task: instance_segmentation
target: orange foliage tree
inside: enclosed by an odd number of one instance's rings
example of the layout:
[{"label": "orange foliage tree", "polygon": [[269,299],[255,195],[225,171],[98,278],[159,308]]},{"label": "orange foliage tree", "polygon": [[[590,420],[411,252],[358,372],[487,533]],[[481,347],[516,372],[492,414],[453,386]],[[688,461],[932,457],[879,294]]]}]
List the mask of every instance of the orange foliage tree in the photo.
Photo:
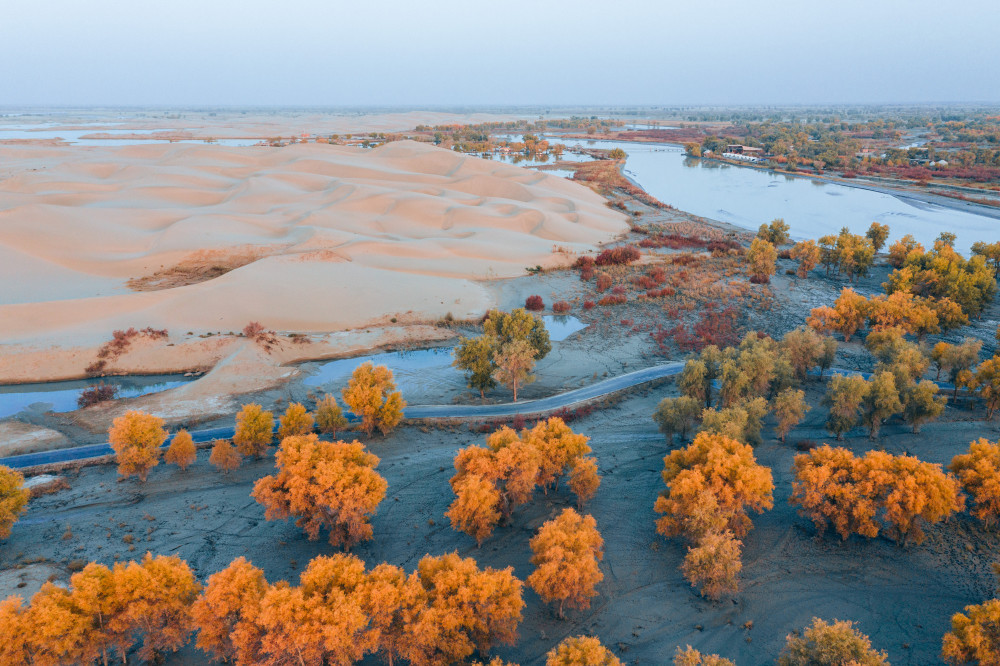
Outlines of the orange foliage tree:
[{"label": "orange foliage tree", "polygon": [[212,465],[227,475],[232,471],[240,467],[242,461],[242,457],[240,453],[232,444],[229,440],[223,439],[217,439],[213,444],[209,460]]},{"label": "orange foliage tree", "polygon": [[689,645],[683,651],[679,646],[675,653],[673,664],[675,666],[735,666],[735,662],[717,655],[711,654],[703,654]]},{"label": "orange foliage tree", "polygon": [[108,435],[111,446],[115,452],[119,475],[126,478],[135,475],[145,483],[150,469],[159,463],[160,449],[168,435],[161,418],[139,411],[129,411],[124,415],[115,419]]},{"label": "orange foliage tree", "polygon": [[196,646],[217,660],[245,664],[254,663],[260,654],[262,632],[257,624],[261,602],[268,588],[264,573],[242,557],[238,557],[226,568],[210,576],[202,593],[194,603],[191,610],[193,620],[199,631]]},{"label": "orange foliage tree", "polygon": [[870,451],[862,458],[855,457],[848,449],[823,446],[795,458],[793,489],[789,502],[800,507],[800,514],[810,518],[821,532],[829,522],[845,540],[852,532],[874,538],[884,526],[890,537],[904,544],[911,539],[919,543],[924,539],[921,524],[937,522],[964,508],[964,501],[957,478],[944,473],[939,465],[923,462],[911,456],[896,456],[880,451]]},{"label": "orange foliage tree", "polygon": [[321,442],[315,434],[289,437],[283,440],[276,456],[277,474],[259,479],[251,495],[266,508],[266,520],[284,519],[297,515],[296,524],[306,531],[311,541],[317,539],[322,526],[330,530],[329,541],[334,546],[342,545],[348,549],[357,542],[372,538],[372,528],[368,520],[384,497],[389,484],[375,470],[380,461],[378,457],[366,451],[360,442]]},{"label": "orange foliage tree", "polygon": [[165,454],[165,463],[177,465],[182,471],[187,469],[197,459],[196,448],[193,439],[187,430],[182,429],[175,434]]},{"label": "orange foliage tree", "polygon": [[335,437],[337,432],[347,428],[348,422],[343,413],[334,396],[327,394],[322,399],[317,402],[316,419],[316,423],[320,431],[325,434]]},{"label": "orange foliage tree", "polygon": [[807,324],[819,332],[840,332],[843,336],[846,343],[863,326],[868,314],[868,302],[866,298],[849,288],[844,288],[834,303],[833,307],[824,306],[812,309]]},{"label": "orange foliage tree", "polygon": [[735,593],[739,587],[738,578],[742,567],[741,556],[742,542],[736,538],[730,530],[719,532],[711,532],[706,534],[696,542],[695,546],[689,548],[681,567],[682,571],[693,587],[700,586],[701,595],[717,600],[727,593]]},{"label": "orange foliage tree", "polygon": [[481,570],[473,559],[459,557],[456,552],[440,556],[424,556],[418,565],[417,576],[426,596],[426,602],[408,629],[410,638],[402,654],[412,664],[446,664],[461,663],[475,652],[487,653],[495,643],[515,644],[523,610],[522,583],[514,576],[511,567],[501,570],[489,568]]},{"label": "orange foliage tree", "polygon": [[566,638],[558,645],[547,653],[545,666],[622,666],[622,662],[613,655],[596,637],[577,636]]},{"label": "orange foliage tree", "polygon": [[571,469],[570,489],[577,494],[580,505],[592,497],[600,483],[595,461],[585,457],[591,450],[587,444],[589,437],[573,432],[559,417],[553,417],[519,433],[505,426],[487,437],[488,448],[473,446],[458,450],[454,463],[456,473],[449,482],[457,497],[446,514],[456,528],[473,536],[481,544],[501,521],[508,521],[514,509],[530,500],[536,487],[549,488]]},{"label": "orange foliage tree", "polygon": [[688,448],[675,450],[664,459],[665,467],[662,475],[668,489],[657,499],[654,510],[665,515],[657,521],[657,532],[665,536],[684,536],[692,543],[682,569],[693,585],[702,585],[702,594],[715,598],[737,587],[736,577],[741,567],[740,556],[741,538],[752,526],[747,510],[761,512],[773,507],[773,481],[770,469],[756,463],[751,447],[723,435],[701,432]]},{"label": "orange foliage tree", "polygon": [[817,664],[842,664],[846,666],[889,666],[886,653],[879,651],[872,647],[869,637],[856,630],[853,622],[835,620],[829,624],[818,618],[814,618],[813,623],[800,634],[792,634],[787,637],[786,644],[777,661],[778,666],[813,666]]},{"label": "orange foliage tree", "polygon": [[294,402],[289,404],[285,412],[280,418],[280,423],[278,433],[278,438],[281,442],[286,438],[291,436],[306,435],[313,431],[314,422],[314,418],[301,403]]},{"label": "orange foliage tree", "polygon": [[546,603],[559,601],[558,615],[562,619],[564,606],[581,609],[589,608],[591,598],[597,594],[595,587],[604,578],[598,564],[603,557],[603,540],[596,527],[596,522],[591,515],[582,516],[570,508],[566,508],[558,517],[545,523],[530,543],[533,554],[531,561],[537,568],[526,581]]},{"label": "orange foliage tree", "polygon": [[241,410],[236,417],[236,426],[233,441],[239,451],[242,455],[260,458],[264,451],[273,441],[274,419],[271,412],[263,410],[260,404],[249,403],[243,406]]},{"label": "orange foliage tree", "polygon": [[370,437],[376,427],[385,435],[396,427],[402,419],[402,413],[406,403],[396,388],[392,373],[386,366],[375,366],[369,361],[355,368],[347,387],[341,390],[344,401],[354,414],[362,419],[361,427]]},{"label": "orange foliage tree", "polygon": [[975,505],[971,513],[991,527],[1000,515],[1000,443],[992,443],[983,438],[971,443],[968,454],[955,455],[948,468],[956,475],[964,490],[972,497]]},{"label": "orange foliage tree", "polygon": [[21,473],[5,466],[0,466],[0,539],[5,539],[9,537],[13,526],[26,509],[31,494],[24,486],[24,479]]},{"label": "orange foliage tree", "polygon": [[942,658],[947,663],[956,665],[971,664],[992,665],[1000,663],[1000,634],[996,631],[1000,623],[1000,599],[992,599],[981,604],[966,606],[963,613],[956,613],[951,619],[951,631],[945,634],[943,641]]}]

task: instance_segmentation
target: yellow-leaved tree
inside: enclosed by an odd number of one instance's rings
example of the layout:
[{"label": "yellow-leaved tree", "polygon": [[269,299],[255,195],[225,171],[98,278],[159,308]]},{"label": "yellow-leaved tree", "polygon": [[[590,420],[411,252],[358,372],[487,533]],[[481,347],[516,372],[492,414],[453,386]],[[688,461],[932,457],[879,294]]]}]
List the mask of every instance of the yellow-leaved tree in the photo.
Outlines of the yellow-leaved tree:
[{"label": "yellow-leaved tree", "polygon": [[372,528],[368,521],[384,497],[389,484],[375,470],[381,460],[367,451],[360,442],[321,442],[315,434],[289,437],[283,440],[276,455],[277,474],[260,479],[255,485],[251,496],[266,507],[266,519],[271,520],[297,516],[296,524],[305,531],[311,540],[317,539],[322,526],[330,529],[329,540],[333,546],[343,545],[347,549],[357,542],[372,538]]},{"label": "yellow-leaved tree", "polygon": [[975,506],[970,512],[991,528],[1000,515],[1000,442],[990,442],[984,438],[970,443],[969,453],[956,455],[948,467],[957,477],[963,488],[973,499]]},{"label": "yellow-leaved tree", "polygon": [[182,429],[174,435],[168,448],[165,455],[165,463],[177,465],[182,471],[187,469],[197,458],[196,448],[192,437],[187,430]]},{"label": "yellow-leaved tree", "polygon": [[262,409],[261,405],[253,403],[245,404],[236,417],[236,425],[233,442],[241,455],[260,458],[264,451],[273,441],[274,421],[272,413]]},{"label": "yellow-leaved tree", "polygon": [[111,446],[115,452],[119,475],[123,477],[137,476],[145,483],[150,469],[158,464],[161,451],[160,448],[169,434],[163,427],[163,419],[144,412],[132,410],[114,420],[108,435]]},{"label": "yellow-leaved tree", "polygon": [[9,537],[13,526],[25,510],[31,493],[24,487],[24,479],[21,473],[5,466],[0,466],[0,539],[5,539]]},{"label": "yellow-leaved tree", "polygon": [[578,636],[566,638],[554,648],[547,653],[545,666],[622,666],[622,662],[608,649],[601,644],[599,639],[595,637]]},{"label": "yellow-leaved tree", "polygon": [[321,433],[336,437],[337,432],[347,429],[348,421],[344,416],[341,408],[333,395],[326,394],[322,399],[317,402],[316,417],[316,424]]},{"label": "yellow-leaved tree", "polygon": [[966,606],[963,613],[956,613],[951,619],[951,631],[945,634],[943,641],[942,657],[946,663],[958,666],[965,664],[993,665],[1000,664],[1000,635],[996,629],[1000,624],[1000,599],[992,599],[981,604]]},{"label": "yellow-leaved tree", "polygon": [[580,609],[589,608],[591,598],[597,594],[595,587],[604,578],[598,564],[603,557],[603,540],[596,527],[596,522],[592,516],[579,514],[571,508],[566,508],[558,517],[545,523],[530,543],[533,554],[531,561],[537,567],[526,581],[546,603],[557,601],[559,618],[564,617],[564,606]]},{"label": "yellow-leaved tree", "polygon": [[362,419],[361,427],[370,436],[377,427],[384,436],[401,422],[406,403],[402,398],[401,393],[397,391],[392,372],[385,366],[375,366],[369,361],[355,368],[347,387],[342,390],[343,400],[353,413]]},{"label": "yellow-leaved tree", "polygon": [[280,418],[278,436],[279,442],[289,436],[306,435],[313,431],[314,422],[314,418],[301,403],[294,402],[289,404],[285,412]]}]

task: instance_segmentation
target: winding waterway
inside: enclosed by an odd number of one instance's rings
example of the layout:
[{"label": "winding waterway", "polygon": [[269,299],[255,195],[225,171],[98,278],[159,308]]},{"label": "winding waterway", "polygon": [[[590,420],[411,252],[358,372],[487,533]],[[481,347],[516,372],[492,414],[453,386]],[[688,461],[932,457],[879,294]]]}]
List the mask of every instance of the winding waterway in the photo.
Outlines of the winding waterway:
[{"label": "winding waterway", "polygon": [[580,147],[609,149],[621,146],[627,153],[625,173],[654,197],[683,211],[753,230],[775,218],[782,218],[790,224],[793,237],[797,239],[813,238],[836,233],[845,226],[855,233],[864,233],[874,220],[891,227],[890,241],[909,233],[928,248],[943,230],[957,234],[956,250],[967,254],[972,243],[979,240],[996,241],[1000,228],[1000,220],[936,205],[900,199],[888,194],[805,177],[790,176],[706,160],[688,158],[677,145],[565,139],[546,135],[549,140],[566,144],[569,148]]}]

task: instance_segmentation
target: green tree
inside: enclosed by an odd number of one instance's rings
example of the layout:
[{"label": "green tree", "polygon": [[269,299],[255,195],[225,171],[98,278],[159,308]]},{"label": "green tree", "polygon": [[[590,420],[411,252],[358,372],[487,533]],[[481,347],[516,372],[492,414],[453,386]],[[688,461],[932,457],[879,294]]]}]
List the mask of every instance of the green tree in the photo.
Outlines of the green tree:
[{"label": "green tree", "polygon": [[679,434],[682,440],[684,440],[701,412],[702,407],[699,399],[686,396],[672,398],[664,398],[658,405],[653,415],[653,419],[658,425],[660,430],[667,438],[668,442],[672,443],[674,434]]},{"label": "green tree", "polygon": [[927,422],[935,420],[943,413],[947,402],[946,396],[936,396],[940,389],[933,381],[924,380],[905,391],[903,403],[903,419],[911,425],[914,433],[919,433],[921,425]]},{"label": "green tree", "polygon": [[467,373],[468,387],[480,391],[481,398],[485,399],[485,392],[495,387],[497,383],[494,377],[495,369],[493,359],[494,351],[492,339],[484,335],[476,338],[461,337],[459,344],[455,349],[455,358],[453,365]]},{"label": "green tree", "polygon": [[762,224],[759,229],[757,238],[768,242],[775,246],[779,246],[789,243],[790,239],[789,233],[790,227],[782,218],[776,218],[768,224]]},{"label": "green tree", "polygon": [[890,233],[890,229],[888,225],[884,225],[877,222],[872,222],[866,234],[874,249],[876,254],[884,247]]},{"label": "green tree", "polygon": [[777,421],[775,431],[783,443],[788,432],[804,418],[805,414],[810,408],[805,401],[805,394],[803,390],[787,389],[777,395],[772,402],[772,408]]},{"label": "green tree", "polygon": [[899,393],[893,373],[886,371],[875,374],[868,384],[862,402],[862,420],[869,430],[869,439],[876,439],[881,425],[885,420],[902,411],[903,406],[899,398]]},{"label": "green tree", "polygon": [[856,375],[849,376],[836,374],[829,381],[827,392],[823,399],[823,404],[829,408],[829,413],[826,425],[827,430],[836,436],[837,440],[842,440],[844,434],[859,425],[861,406],[869,388],[863,377]]}]

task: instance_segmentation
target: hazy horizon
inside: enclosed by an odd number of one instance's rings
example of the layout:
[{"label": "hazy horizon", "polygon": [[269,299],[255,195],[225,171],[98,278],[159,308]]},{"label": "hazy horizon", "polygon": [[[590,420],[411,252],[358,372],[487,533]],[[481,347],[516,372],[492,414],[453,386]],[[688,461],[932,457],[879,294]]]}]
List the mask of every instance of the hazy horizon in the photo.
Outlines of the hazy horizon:
[{"label": "hazy horizon", "polygon": [[1000,102],[1000,82],[982,74],[1000,61],[1000,42],[994,39],[1000,20],[996,6],[983,0],[953,3],[948,12],[929,0],[871,3],[848,0],[828,9],[782,0],[764,6],[721,0],[686,6],[631,0],[593,10],[564,0],[536,3],[519,0],[486,6],[448,0],[428,5],[411,5],[396,0],[351,4],[296,0],[278,5],[261,0],[230,4],[184,0],[153,6],[121,0],[43,0],[8,5],[0,31],[0,56],[7,65],[0,74],[0,106],[205,106],[398,107],[576,105],[781,105]]}]

